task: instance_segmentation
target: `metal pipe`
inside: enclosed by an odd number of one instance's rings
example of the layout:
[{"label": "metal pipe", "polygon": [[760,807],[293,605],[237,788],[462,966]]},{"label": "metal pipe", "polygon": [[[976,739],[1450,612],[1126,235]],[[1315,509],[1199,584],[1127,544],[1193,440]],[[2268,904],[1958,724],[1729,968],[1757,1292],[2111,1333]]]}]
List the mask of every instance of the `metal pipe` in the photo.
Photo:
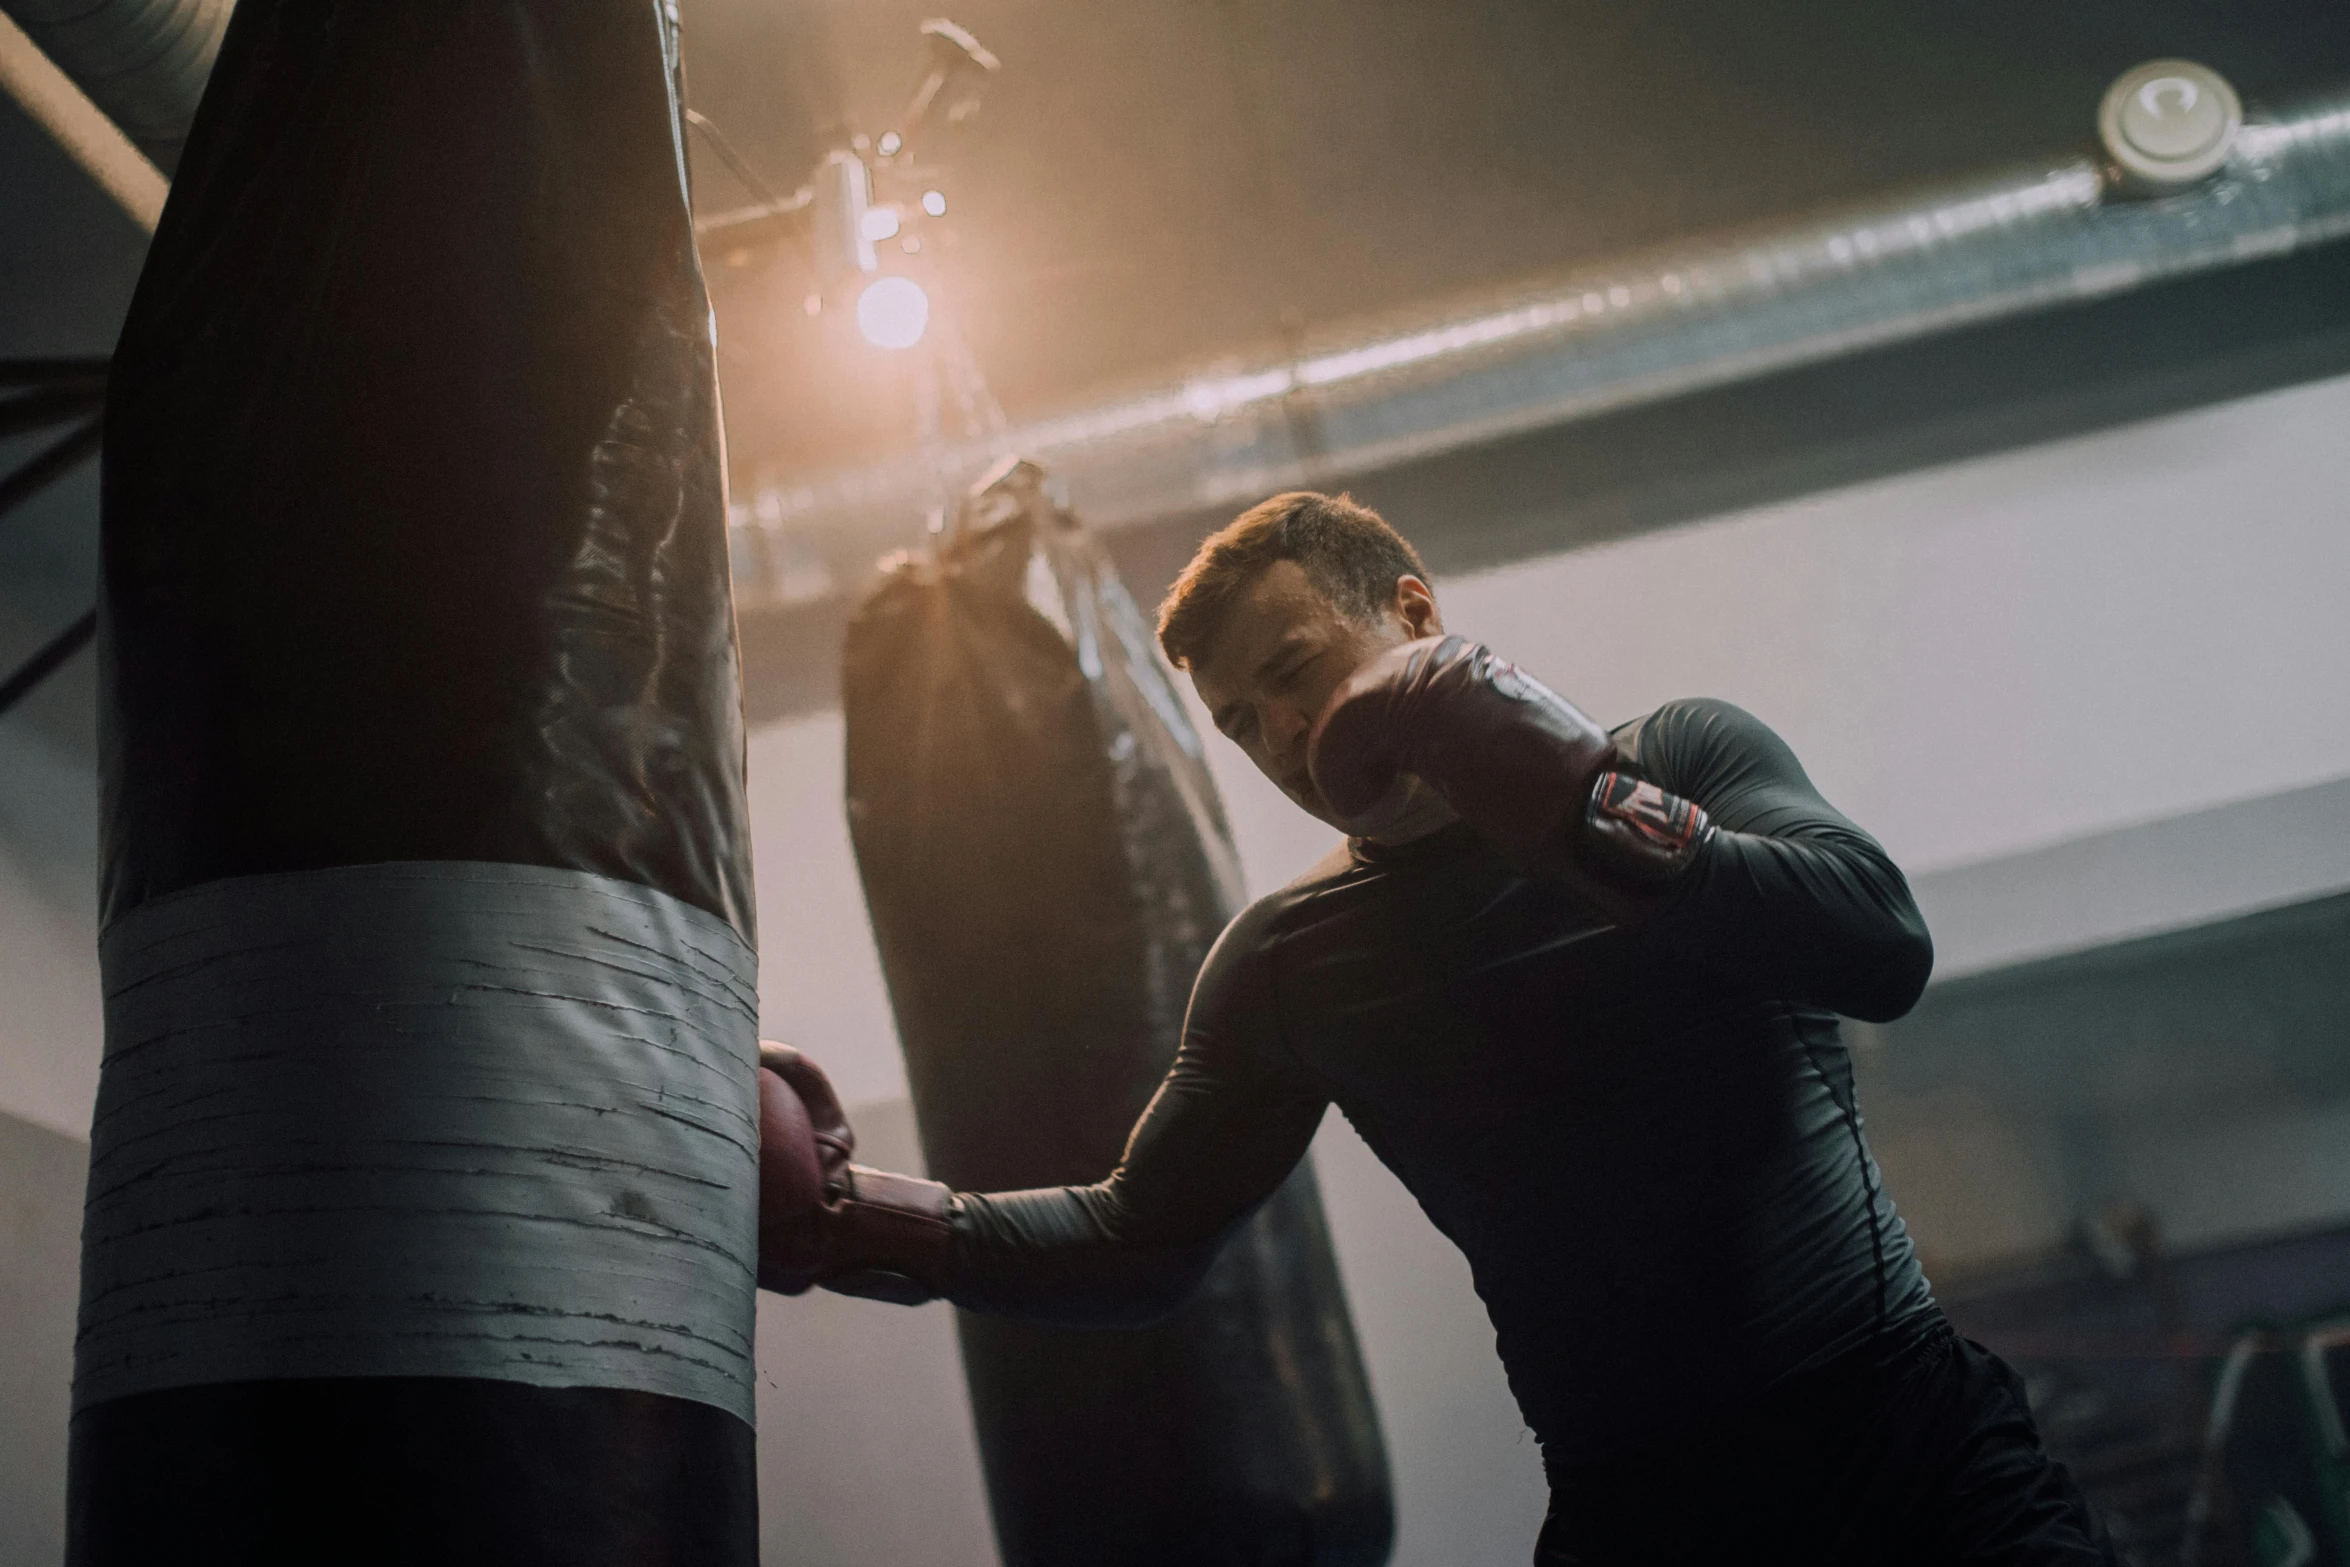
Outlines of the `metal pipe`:
[{"label": "metal pipe", "polygon": [[173,173],[235,0],[4,0],[4,9],[40,50],[141,150],[166,179]]},{"label": "metal pipe", "polygon": [[746,604],[801,599],[770,565],[807,554],[812,540],[840,560],[845,538],[879,551],[918,536],[925,496],[1012,451],[1039,461],[1066,482],[1073,505],[1098,529],[1247,500],[1891,343],[2293,251],[2350,233],[2350,95],[2332,96],[2243,128],[2224,168],[2205,185],[2157,200],[2126,199],[2109,165],[2086,155],[1778,228],[1691,244],[1411,321],[1358,327],[1272,360],[1219,367],[928,454],[910,450],[864,466],[779,480],[735,507],[736,582]]},{"label": "metal pipe", "polygon": [[144,231],[154,231],[168,192],[168,182],[151,161],[6,12],[0,10],[0,91],[15,100]]}]

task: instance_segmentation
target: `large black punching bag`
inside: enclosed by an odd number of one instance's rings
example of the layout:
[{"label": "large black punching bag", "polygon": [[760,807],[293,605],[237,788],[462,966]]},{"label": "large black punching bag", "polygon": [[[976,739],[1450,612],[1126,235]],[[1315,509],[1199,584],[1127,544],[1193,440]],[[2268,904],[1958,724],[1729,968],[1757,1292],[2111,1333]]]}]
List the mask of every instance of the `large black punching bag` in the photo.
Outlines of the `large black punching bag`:
[{"label": "large black punching bag", "polygon": [[744,1567],[758,1558],[752,1446],[756,1019],[739,698],[710,316],[691,236],[673,6],[664,0],[240,0],[115,355],[105,438],[102,613],[104,1063],[92,1141],[70,1457],[69,1561],[89,1567],[239,1563]]},{"label": "large black punching bag", "polygon": [[[1103,556],[1021,464],[976,497],[964,525],[936,554],[892,569],[851,620],[845,666],[847,809],[904,1052],[929,1175],[965,1190],[1012,1189],[1100,1180],[1173,1058],[1192,978],[1241,896],[1237,861],[1198,738],[1155,655],[1147,627]],[[1166,1323],[1135,1331],[1086,1331],[962,1314],[962,1351],[999,1544],[1006,1567],[1333,1567],[1386,1561],[1393,1517],[1384,1450],[1310,1164],[1304,1165],[1233,1239],[1194,1298]]]}]

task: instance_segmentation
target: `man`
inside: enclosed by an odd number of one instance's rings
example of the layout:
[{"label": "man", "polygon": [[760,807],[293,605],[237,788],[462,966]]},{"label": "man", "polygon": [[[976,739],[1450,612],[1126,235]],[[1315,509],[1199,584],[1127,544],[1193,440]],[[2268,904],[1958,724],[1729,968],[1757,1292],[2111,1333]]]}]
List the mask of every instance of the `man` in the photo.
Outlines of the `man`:
[{"label": "man", "polygon": [[[1303,809],[1350,834],[1324,861],[1232,922],[1198,976],[1179,1056],[1109,1177],[1094,1186],[980,1196],[851,1166],[837,1101],[804,1057],[769,1051],[771,1178],[802,1199],[768,1204],[764,1280],[1076,1323],[1144,1320],[1178,1303],[1230,1232],[1284,1179],[1334,1102],[1470,1260],[1514,1392],[1541,1445],[1554,1496],[1536,1562],[2111,1563],[2116,1559],[2068,1476],[2043,1453],[2014,1373],[1946,1326],[1865,1146],[1835,1014],[1888,1021],[1914,1004],[1931,969],[1930,943],[1902,875],[1875,842],[1823,802],[1784,743],[1755,719],[1719,701],[1676,702],[1609,733],[1487,649],[1447,635],[1417,553],[1376,515],[1348,500],[1298,492],[1262,503],[1206,542],[1161,607],[1160,640],[1225,734]],[[787,1130],[803,1099],[816,1135]]]}]

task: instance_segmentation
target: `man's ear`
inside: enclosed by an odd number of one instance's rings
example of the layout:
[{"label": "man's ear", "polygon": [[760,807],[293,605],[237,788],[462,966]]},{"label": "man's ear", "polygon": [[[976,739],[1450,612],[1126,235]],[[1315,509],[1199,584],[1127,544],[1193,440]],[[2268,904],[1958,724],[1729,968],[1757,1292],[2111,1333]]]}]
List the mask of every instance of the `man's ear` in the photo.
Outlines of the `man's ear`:
[{"label": "man's ear", "polygon": [[1441,616],[1432,588],[1418,576],[1406,573],[1397,580],[1392,607],[1412,640],[1444,634]]}]

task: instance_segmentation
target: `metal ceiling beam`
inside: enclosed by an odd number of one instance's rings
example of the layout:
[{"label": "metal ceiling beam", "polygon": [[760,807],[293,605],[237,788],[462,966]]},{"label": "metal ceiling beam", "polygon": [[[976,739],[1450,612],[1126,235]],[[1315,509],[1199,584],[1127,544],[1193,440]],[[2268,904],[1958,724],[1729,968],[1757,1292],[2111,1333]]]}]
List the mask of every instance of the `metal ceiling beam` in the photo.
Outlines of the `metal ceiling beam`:
[{"label": "metal ceiling beam", "polygon": [[[19,32],[136,151],[160,181],[173,173],[234,5],[234,0],[4,0],[3,8]],[[143,185],[147,183],[134,168],[128,176]]]},{"label": "metal ceiling beam", "polygon": [[0,12],[0,89],[6,90],[145,231],[153,232],[168,192],[168,181],[153,161],[16,20],[14,13],[29,10],[28,0],[13,0],[7,10]]},{"label": "metal ceiling beam", "polygon": [[1034,458],[1067,484],[1074,506],[1098,529],[1246,502],[1281,489],[1323,483],[1853,353],[2294,251],[2350,233],[2350,93],[2308,102],[2241,129],[2226,165],[2206,184],[2158,199],[2135,198],[2105,160],[2084,155],[1742,236],[1709,239],[1410,321],[1367,324],[1260,362],[1220,366],[935,451],[908,451],[857,467],[785,478],[738,503],[735,530],[737,592],[746,604],[804,601],[822,575],[806,569],[811,556],[837,562],[917,541],[925,507],[1007,452]]}]

